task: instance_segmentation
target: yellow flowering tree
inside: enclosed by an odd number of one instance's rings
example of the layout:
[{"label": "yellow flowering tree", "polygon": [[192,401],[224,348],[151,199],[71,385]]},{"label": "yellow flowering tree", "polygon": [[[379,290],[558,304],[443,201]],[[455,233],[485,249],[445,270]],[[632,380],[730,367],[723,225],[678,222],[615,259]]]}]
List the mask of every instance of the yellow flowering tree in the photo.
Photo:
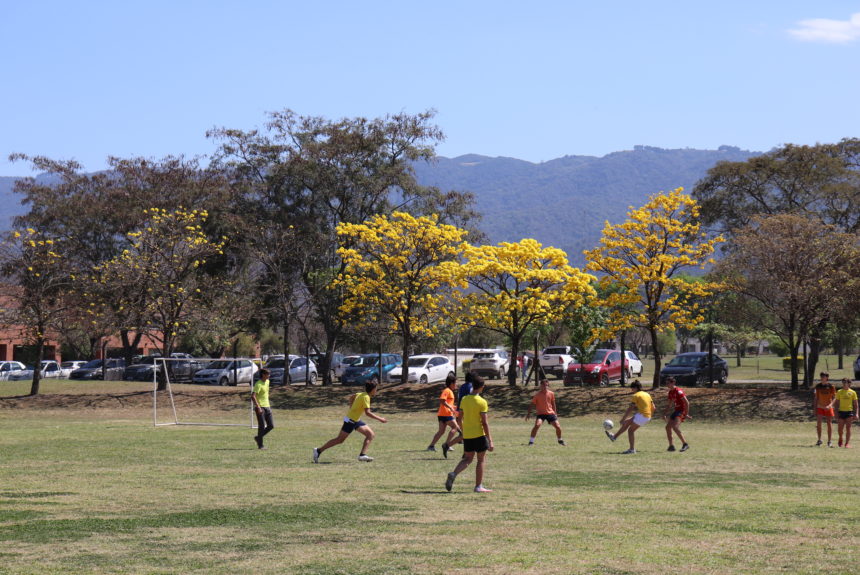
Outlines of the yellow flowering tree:
[{"label": "yellow flowering tree", "polygon": [[[391,216],[379,215],[372,217],[363,224],[340,223],[336,228],[343,247],[338,250],[346,268],[335,284],[344,292],[344,302],[340,311],[354,318],[359,326],[373,326],[379,319],[388,322],[391,330],[399,335],[402,345],[404,363],[408,357],[410,347],[417,338],[434,336],[451,310],[444,307],[452,292],[451,267],[443,264],[459,259],[463,239],[467,232],[452,225],[439,224],[436,216],[416,217],[404,212],[393,212]],[[408,373],[403,369],[401,382],[405,383]]]},{"label": "yellow flowering tree", "polygon": [[[457,268],[457,278],[462,287],[469,287],[462,297],[461,319],[466,323],[480,326],[503,335],[511,341],[511,358],[516,358],[520,351],[523,336],[529,328],[547,324],[562,318],[571,307],[582,305],[588,295],[594,293],[591,284],[594,277],[570,266],[564,251],[553,247],[544,247],[534,239],[525,239],[515,243],[504,242],[497,245],[468,246],[464,247],[464,263]],[[511,361],[508,380],[511,385],[516,385],[515,361]]]},{"label": "yellow flowering tree", "polygon": [[55,331],[68,303],[66,297],[72,283],[58,241],[32,228],[7,233],[0,244],[0,272],[7,282],[4,301],[0,305],[0,324],[20,329],[23,336],[36,347],[36,356],[33,360],[34,370],[30,394],[37,395],[39,391],[41,375],[40,365],[49,331]]},{"label": "yellow flowering tree", "polygon": [[161,339],[163,356],[169,356],[178,337],[187,330],[193,313],[204,304],[204,297],[212,290],[223,288],[218,278],[203,271],[208,259],[222,255],[226,238],[211,240],[202,229],[208,215],[205,210],[187,210],[181,207],[173,211],[157,208],[143,210],[148,220],[141,228],[128,234],[130,246],[114,258],[95,268],[93,293],[97,294],[103,290],[113,290],[122,294],[119,307],[133,306],[142,312],[142,326],[124,326],[130,329],[153,329],[152,335]]},{"label": "yellow flowering tree", "polygon": [[648,331],[655,354],[654,387],[658,387],[661,361],[657,339],[660,332],[681,327],[691,328],[704,320],[701,301],[716,291],[719,285],[711,282],[688,282],[678,272],[691,267],[706,267],[717,244],[723,241],[722,237],[709,238],[699,225],[699,208],[697,202],[680,187],[670,192],[652,195],[644,206],[638,209],[630,208],[627,221],[614,226],[606,223],[598,248],[584,252],[588,261],[587,269],[601,273],[599,282],[602,288],[614,284],[616,288],[607,295],[605,305],[612,310],[608,324],[600,334],[601,338],[609,339],[619,331],[641,326]]}]

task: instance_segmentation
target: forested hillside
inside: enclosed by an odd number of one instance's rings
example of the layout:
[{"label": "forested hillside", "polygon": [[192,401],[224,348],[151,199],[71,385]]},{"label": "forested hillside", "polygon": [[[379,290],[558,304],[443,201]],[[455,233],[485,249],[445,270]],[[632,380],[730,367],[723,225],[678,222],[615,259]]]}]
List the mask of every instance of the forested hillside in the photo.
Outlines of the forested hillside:
[{"label": "forested hillside", "polygon": [[[690,191],[697,181],[718,161],[743,161],[756,154],[726,145],[717,150],[666,149],[638,146],[634,150],[613,153],[602,157],[584,156],[568,156],[537,164],[511,158],[493,158],[477,155],[468,155],[455,158],[440,157],[432,164],[416,164],[417,178],[422,184],[475,193],[478,211],[483,214],[482,228],[492,243],[532,237],[544,244],[565,249],[574,265],[582,265],[582,250],[595,247],[606,219],[616,224],[624,219],[629,206],[639,206],[652,194],[681,186]],[[0,176],[0,228],[8,229],[12,217],[25,211],[18,196],[12,193],[15,178]]]}]

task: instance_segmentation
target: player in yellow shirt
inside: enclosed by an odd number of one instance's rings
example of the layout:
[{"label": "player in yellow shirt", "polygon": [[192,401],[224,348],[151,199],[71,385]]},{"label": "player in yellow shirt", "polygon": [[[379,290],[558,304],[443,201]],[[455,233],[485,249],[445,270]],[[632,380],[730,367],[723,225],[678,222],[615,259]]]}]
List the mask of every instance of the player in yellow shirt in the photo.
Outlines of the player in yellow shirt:
[{"label": "player in yellow shirt", "polygon": [[486,400],[479,395],[485,386],[482,378],[474,375],[471,394],[462,398],[458,418],[463,434],[463,445],[464,453],[462,458],[453,471],[449,473],[445,484],[446,490],[450,492],[457,475],[466,469],[477,455],[476,475],[474,492],[485,493],[492,491],[483,486],[484,464],[486,453],[494,449],[487,416],[488,406]]},{"label": "player in yellow shirt", "polygon": [[269,381],[270,371],[263,368],[260,372],[260,379],[253,385],[252,396],[253,405],[258,424],[258,430],[257,434],[254,438],[259,449],[265,449],[262,438],[274,428],[272,411],[270,406],[269,395]]},{"label": "player in yellow shirt", "polygon": [[[857,420],[860,415],[860,408],[858,408],[858,395],[850,386],[851,380],[847,378],[842,378],[842,388],[836,392],[838,427],[838,443],[839,447],[850,448],[851,429],[853,421]],[[843,429],[845,432],[845,440],[843,445]]]},{"label": "player in yellow shirt", "polygon": [[633,394],[630,405],[621,419],[621,426],[615,435],[607,430],[604,431],[609,438],[613,442],[627,430],[629,443],[629,449],[623,452],[625,454],[635,454],[635,431],[649,422],[655,410],[652,397],[646,392],[642,391],[641,383],[637,380],[631,383],[631,390]]},{"label": "player in yellow shirt", "polygon": [[318,464],[320,454],[324,451],[345,441],[352,431],[357,431],[365,437],[361,451],[358,457],[358,461],[370,462],[374,459],[366,454],[370,444],[375,436],[374,432],[366,423],[361,420],[363,414],[382,423],[388,422],[385,418],[375,415],[370,408],[371,398],[377,393],[378,385],[375,381],[368,381],[365,385],[365,392],[353,394],[350,398],[350,407],[339,434],[321,447],[313,449],[313,462]]},{"label": "player in yellow shirt", "polygon": [[445,386],[439,398],[440,402],[437,413],[438,429],[426,451],[436,451],[435,444],[445,432],[446,427],[451,427],[447,439],[442,445],[443,455],[447,458],[451,443],[456,436],[461,431],[456,421],[457,411],[455,400],[456,376],[450,373],[446,379]]}]

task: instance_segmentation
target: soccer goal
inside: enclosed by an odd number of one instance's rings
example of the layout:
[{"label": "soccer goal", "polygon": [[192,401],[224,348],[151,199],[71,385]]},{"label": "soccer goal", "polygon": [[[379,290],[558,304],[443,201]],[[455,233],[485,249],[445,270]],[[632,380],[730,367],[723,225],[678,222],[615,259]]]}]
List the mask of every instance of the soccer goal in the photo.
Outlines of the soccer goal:
[{"label": "soccer goal", "polygon": [[[193,421],[181,416],[174,395],[172,384],[181,382],[193,383],[195,373],[206,369],[206,382],[210,380],[216,385],[232,385],[249,383],[253,387],[253,374],[257,371],[260,361],[255,358],[224,358],[220,359],[204,358],[176,357],[165,358],[159,357],[153,360],[152,369],[153,399],[153,422],[155,426],[185,425],[249,427],[255,430],[257,426],[252,400],[248,397],[249,411],[249,420],[245,424],[238,420],[231,422]],[[159,378],[164,378],[165,388],[159,392]]]}]

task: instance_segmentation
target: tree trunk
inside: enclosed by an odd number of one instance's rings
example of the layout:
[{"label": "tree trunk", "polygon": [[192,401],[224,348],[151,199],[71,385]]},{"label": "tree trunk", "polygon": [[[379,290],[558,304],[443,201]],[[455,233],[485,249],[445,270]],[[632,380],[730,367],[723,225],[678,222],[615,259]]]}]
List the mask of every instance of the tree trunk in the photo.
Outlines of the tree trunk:
[{"label": "tree trunk", "polygon": [[520,337],[518,336],[512,338],[511,352],[508,369],[508,382],[510,386],[517,387],[517,379],[518,355],[520,344]]},{"label": "tree trunk", "polygon": [[[44,338],[40,337],[37,340],[37,357],[34,363],[34,370],[30,393],[31,396],[38,395],[40,386],[41,376],[41,363],[44,350]],[[44,330],[40,329],[40,333],[44,333]]]},{"label": "tree trunk", "polygon": [[652,389],[658,389],[660,386],[660,372],[662,365],[662,354],[659,348],[658,337],[658,333],[655,327],[649,327],[648,329],[651,339],[652,347],[654,355],[654,364],[655,368],[652,381]]}]

